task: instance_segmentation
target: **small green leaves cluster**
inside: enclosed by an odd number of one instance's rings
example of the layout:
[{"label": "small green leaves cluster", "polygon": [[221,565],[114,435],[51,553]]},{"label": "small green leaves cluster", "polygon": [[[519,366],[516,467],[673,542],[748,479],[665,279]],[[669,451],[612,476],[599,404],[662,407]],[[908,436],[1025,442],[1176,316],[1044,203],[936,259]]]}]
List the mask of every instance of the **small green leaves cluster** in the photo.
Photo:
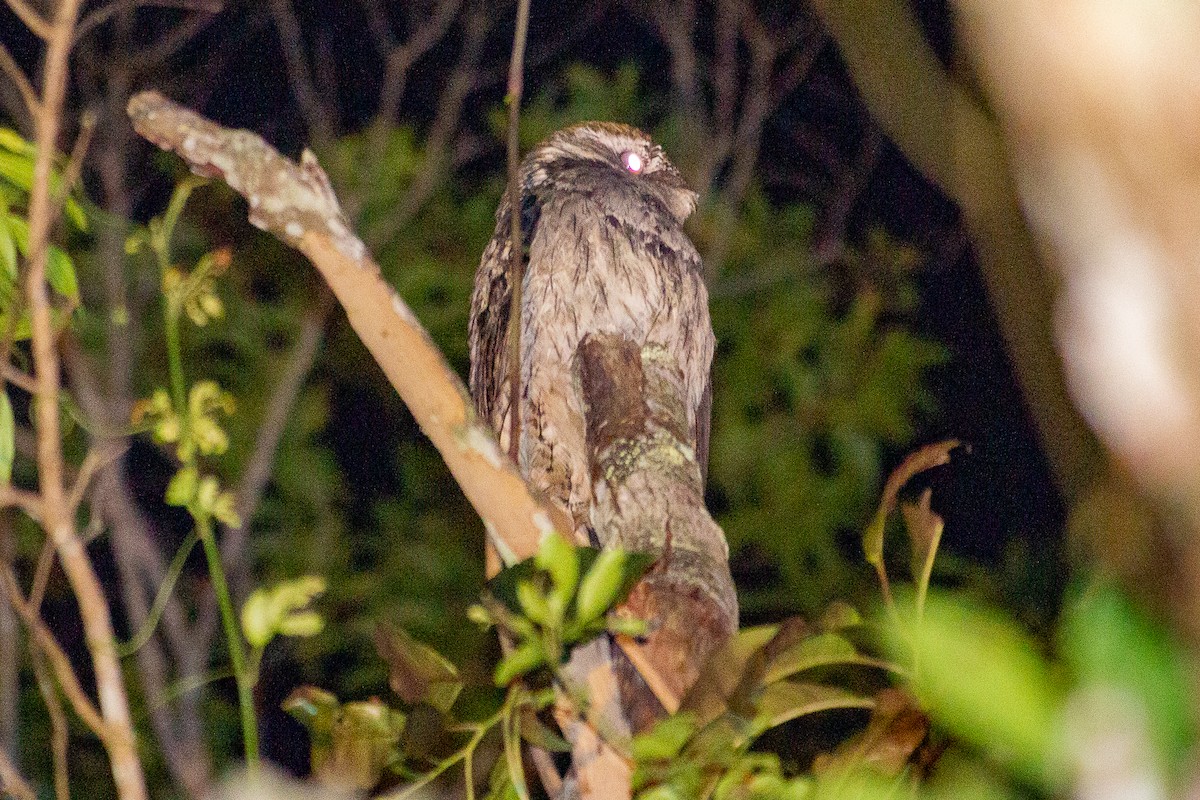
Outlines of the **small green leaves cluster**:
[{"label": "small green leaves cluster", "polygon": [[[31,336],[31,317],[25,307],[19,259],[29,256],[29,224],[26,216],[33,179],[36,147],[10,128],[0,127],[0,338],[6,349],[14,342],[26,340]],[[46,278],[50,286],[63,301],[62,307],[51,309],[55,327],[63,326],[80,302],[79,290],[74,261],[66,251],[52,243],[47,246]],[[90,225],[81,202],[65,190],[66,158],[56,155],[51,171],[51,191],[63,208],[69,232],[86,233]],[[11,479],[15,453],[15,421],[8,393],[0,393],[0,483],[7,484]]]},{"label": "small green leaves cluster", "polygon": [[311,743],[311,771],[313,776],[323,783],[369,791],[377,784],[385,771],[397,767],[399,758],[398,748],[407,718],[403,712],[389,707],[379,699],[341,703],[335,695],[313,686],[304,686],[294,691],[285,702],[283,708],[308,729]]},{"label": "small green leaves cluster", "polygon": [[309,575],[281,583],[269,589],[259,588],[253,591],[242,608],[241,621],[243,634],[252,647],[260,650],[277,636],[307,637],[316,635],[323,630],[324,622],[319,613],[310,607],[313,600],[325,592],[327,584],[323,578]]},{"label": "small green leaves cluster", "polygon": [[232,260],[228,248],[209,252],[200,257],[190,273],[172,263],[171,242],[189,196],[204,182],[190,177],[179,184],[163,216],[152,219],[147,227],[136,230],[126,241],[126,251],[133,255],[148,247],[160,268],[171,387],[157,387],[149,398],[135,402],[131,416],[134,427],[150,431],[156,443],[173,445],[181,466],[167,487],[166,502],[189,509],[193,516],[215,519],[229,526],[240,525],[233,494],[221,488],[218,478],[202,472],[198,458],[225,454],[230,441],[220,418],[232,416],[237,408],[234,397],[213,380],[200,380],[185,389],[180,325],[184,315],[199,327],[222,315],[225,307],[216,293],[215,278],[227,270]]},{"label": "small green leaves cluster", "polygon": [[765,732],[805,716],[834,709],[872,709],[876,701],[870,696],[829,682],[830,671],[855,666],[895,672],[898,667],[864,654],[851,638],[863,622],[852,608],[840,603],[831,607],[815,629],[797,617],[781,624],[743,628],[709,660],[679,712],[633,740],[635,762],[634,787],[640,800],[763,798],[809,797],[810,780],[786,778],[777,757],[750,751],[755,743]]},{"label": "small green leaves cluster", "polygon": [[[29,234],[28,221],[21,212],[26,211],[32,186],[36,147],[10,128],[0,128],[0,312],[5,316],[0,321],[0,327],[8,328],[7,316],[13,303],[13,295],[19,285],[18,255],[28,256]],[[72,305],[79,305],[79,293],[74,264],[70,256],[58,246],[50,245],[48,249],[47,279],[53,289]],[[89,228],[87,216],[80,201],[65,191],[66,158],[60,155],[56,157],[51,173],[51,192],[62,204],[66,220],[73,231],[86,232]],[[23,315],[15,324],[14,339],[18,340],[29,337],[28,315]]]},{"label": "small green leaves cluster", "polygon": [[464,684],[456,668],[432,647],[417,641],[400,628],[381,626],[376,629],[375,644],[390,670],[389,684],[404,705],[398,709],[375,699],[342,703],[333,694],[312,686],[299,687],[285,702],[283,708],[306,727],[310,736],[314,777],[329,785],[367,790],[401,780],[404,784],[387,797],[393,800],[414,797],[431,782],[460,764],[465,771],[467,800],[475,800],[474,763],[480,746],[490,734],[500,734],[501,752],[489,776],[487,798],[517,800],[530,797],[522,762],[522,742],[530,742],[553,752],[570,749],[566,742],[538,717],[555,701],[552,688],[530,691],[518,683],[510,687],[499,709],[480,721],[458,721],[452,712]]},{"label": "small green leaves cluster", "polygon": [[494,679],[497,685],[504,686],[521,677],[542,669],[555,673],[573,645],[588,641],[606,631],[636,636],[645,634],[644,622],[609,613],[628,593],[650,563],[650,556],[613,549],[598,551],[569,544],[561,535],[555,533],[545,537],[536,557],[501,573],[484,594],[483,603],[469,609],[469,617],[478,624],[497,627],[509,637],[514,645],[495,668]]},{"label": "small green leaves cluster", "polygon": [[185,412],[181,415],[174,407],[166,389],[158,388],[149,399],[137,402],[132,413],[133,422],[136,426],[149,428],[156,442],[163,444],[177,444],[176,454],[181,462],[191,462],[196,455],[222,455],[228,447],[228,437],[219,422],[217,414],[232,415],[236,407],[234,396],[222,390],[214,381],[199,381],[190,388]]},{"label": "small green leaves cluster", "polygon": [[[921,799],[963,796],[997,800],[1021,796],[1020,787],[1034,787],[1051,796],[1069,795],[1072,787],[1107,785],[1105,781],[1136,778],[1151,796],[1176,796],[1181,784],[1199,733],[1193,711],[1196,700],[1189,659],[1166,627],[1154,621],[1107,578],[1082,578],[1069,589],[1055,639],[1054,658],[1008,615],[956,593],[931,590],[920,615],[912,597],[897,603],[910,635],[893,634],[887,646],[899,658],[916,650],[921,669],[912,678],[911,689],[939,727],[970,747],[976,758],[955,755],[919,793]],[[1121,764],[1114,765],[1112,743],[1120,742]]]}]

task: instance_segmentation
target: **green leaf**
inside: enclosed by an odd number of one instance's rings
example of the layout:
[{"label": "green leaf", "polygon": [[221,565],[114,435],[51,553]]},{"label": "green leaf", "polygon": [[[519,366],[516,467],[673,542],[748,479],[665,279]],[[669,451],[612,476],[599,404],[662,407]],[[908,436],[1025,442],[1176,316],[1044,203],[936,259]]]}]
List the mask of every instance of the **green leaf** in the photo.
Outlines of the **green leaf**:
[{"label": "green leaf", "polygon": [[14,284],[18,277],[17,248],[9,223],[9,210],[5,207],[0,209],[0,249],[0,268],[5,276]]},{"label": "green leaf", "polygon": [[328,734],[330,732],[340,704],[333,694],[314,686],[308,685],[296,688],[282,703],[282,709],[307,728],[310,733]]},{"label": "green leaf", "polygon": [[767,727],[776,727],[798,717],[833,709],[871,709],[874,705],[874,700],[837,687],[798,681],[781,681],[772,684],[764,690],[758,705],[758,721]]},{"label": "green leaf", "polygon": [[242,607],[241,622],[243,634],[251,645],[257,648],[264,647],[274,637],[278,623],[278,615],[272,603],[272,597],[266,589],[255,589]]},{"label": "green leaf", "polygon": [[848,639],[833,633],[828,633],[811,636],[793,644],[770,659],[761,681],[763,685],[768,685],[801,672],[821,667],[846,664],[880,665],[877,661],[861,654]]},{"label": "green leaf", "polygon": [[565,753],[571,750],[571,744],[557,733],[541,722],[535,713],[527,709],[520,716],[520,729],[521,737],[528,742],[549,752],[556,752]]},{"label": "green leaf", "polygon": [[1197,732],[1193,713],[1196,697],[1189,659],[1167,627],[1155,621],[1139,608],[1112,582],[1098,579],[1089,585],[1078,583],[1069,591],[1058,634],[1062,656],[1080,683],[1087,686],[1122,690],[1142,707],[1161,763],[1180,766],[1195,743]]},{"label": "green leaf", "polygon": [[195,498],[200,482],[199,470],[193,466],[182,467],[173,477],[168,484],[165,494],[165,500],[169,505],[178,506],[186,506]]},{"label": "green leaf", "polygon": [[[50,243],[47,250],[47,280],[58,293],[77,303],[80,299],[73,261],[64,251]],[[14,240],[21,254],[28,257],[29,231],[27,222],[19,217],[10,215],[7,219],[9,232]]]},{"label": "green leaf", "polygon": [[874,516],[864,531],[862,542],[865,560],[873,567],[879,568],[883,562],[883,553],[887,512],[881,508]]},{"label": "green leaf", "polygon": [[912,556],[911,567],[916,587],[916,604],[918,616],[922,613],[925,597],[929,587],[934,562],[944,528],[944,521],[940,516],[932,511],[930,506],[932,490],[927,488],[922,494],[918,503],[901,503],[901,509],[906,528],[912,545]]},{"label": "green leaf", "polygon": [[618,594],[624,582],[627,555],[622,549],[603,550],[580,582],[576,602],[576,610],[578,619],[583,622],[599,619],[618,599]]},{"label": "green leaf", "polygon": [[823,632],[836,632],[862,625],[863,621],[861,614],[851,604],[841,600],[835,600],[826,607],[817,623],[817,628]]},{"label": "green leaf", "polygon": [[[550,622],[551,612],[550,606],[544,593],[531,580],[522,580],[517,583],[517,599],[526,616],[532,621],[540,625],[545,625]],[[554,619],[552,624],[558,624],[562,619]]]},{"label": "green leaf", "polygon": [[455,666],[434,649],[412,638],[403,629],[381,625],[376,628],[374,639],[379,655],[389,664],[389,686],[409,705],[426,703],[444,714],[449,712],[461,691],[463,683]]},{"label": "green leaf", "polygon": [[[0,144],[0,176],[27,193],[32,191],[36,150],[31,145],[17,150],[7,148]],[[80,231],[86,231],[88,227],[86,215],[78,202],[68,195],[64,203],[64,210],[68,220]],[[62,191],[63,177],[60,171],[52,167],[50,179],[51,196],[56,196]],[[0,136],[4,130],[12,133],[10,129],[0,129]]]},{"label": "green leaf", "polygon": [[546,663],[546,656],[540,640],[530,639],[520,644],[511,652],[502,658],[494,671],[494,681],[497,686],[506,686],[515,679],[532,671]]},{"label": "green leaf", "polygon": [[320,632],[324,623],[316,613],[306,606],[326,590],[326,584],[323,578],[309,575],[283,582],[269,589],[256,589],[243,606],[241,617],[243,633],[250,644],[256,648],[264,648],[276,635],[310,636]]},{"label": "green leaf", "polygon": [[34,156],[17,153],[7,150],[0,150],[0,177],[28,193],[32,190],[34,167]]},{"label": "green leaf", "polygon": [[683,700],[681,709],[695,713],[698,726],[706,725],[725,711],[730,699],[740,686],[749,664],[774,638],[780,630],[779,625],[766,625],[740,629],[719,649],[709,657],[696,682]]},{"label": "green leaf", "polygon": [[0,485],[7,485],[11,483],[12,468],[15,456],[15,421],[10,399],[7,392],[0,392]]},{"label": "green leaf", "polygon": [[692,736],[696,733],[697,727],[695,715],[688,713],[680,713],[659,721],[648,731],[634,737],[631,744],[631,751],[635,760],[639,762],[674,759],[678,756]]},{"label": "green leaf", "polygon": [[578,583],[580,571],[580,555],[578,549],[558,533],[552,533],[544,538],[535,559],[535,565],[551,575],[552,587],[548,594],[549,601],[558,608],[560,614],[575,591]]},{"label": "green leaf", "polygon": [[[923,617],[918,621],[912,604],[907,610],[912,651],[917,665],[913,677],[913,690],[934,719],[954,734],[1015,768],[1024,777],[1052,790],[1064,786],[1066,757],[1059,725],[1063,695],[1052,679],[1049,665],[1039,654],[1031,639],[1010,619],[968,600],[942,593],[930,593]],[[893,631],[890,648],[899,660],[908,654],[910,643]]]},{"label": "green leaf", "polygon": [[80,299],[75,269],[73,261],[68,254],[54,245],[49,245],[47,253],[47,281],[56,292],[74,302],[78,303]]}]

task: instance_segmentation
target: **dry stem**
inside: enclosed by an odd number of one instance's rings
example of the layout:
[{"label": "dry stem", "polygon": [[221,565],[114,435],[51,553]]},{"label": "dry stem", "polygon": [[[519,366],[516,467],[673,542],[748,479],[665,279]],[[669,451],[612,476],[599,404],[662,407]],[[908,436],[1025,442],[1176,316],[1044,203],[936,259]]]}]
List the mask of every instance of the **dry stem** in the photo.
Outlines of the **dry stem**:
[{"label": "dry stem", "polygon": [[82,0],[61,0],[47,41],[42,100],[35,118],[37,149],[29,209],[29,253],[28,298],[32,322],[32,341],[37,384],[36,424],[38,441],[38,469],[43,508],[43,525],[54,543],[78,603],[95,672],[98,695],[104,719],[103,735],[119,796],[125,800],[141,800],[147,796],[114,639],[108,604],[86,551],[75,530],[65,487],[58,399],[60,385],[60,367],[46,278],[48,237],[55,213],[50,190],[50,174],[60,128],[68,77],[68,58]]}]

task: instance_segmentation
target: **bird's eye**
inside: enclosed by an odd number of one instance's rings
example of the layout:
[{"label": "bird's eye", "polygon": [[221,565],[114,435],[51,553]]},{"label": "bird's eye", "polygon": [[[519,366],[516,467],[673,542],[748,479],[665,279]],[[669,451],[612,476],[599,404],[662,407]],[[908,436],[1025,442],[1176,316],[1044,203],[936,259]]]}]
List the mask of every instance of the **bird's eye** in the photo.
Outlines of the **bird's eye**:
[{"label": "bird's eye", "polygon": [[642,171],[644,164],[642,157],[634,151],[625,151],[621,157],[625,168],[630,172],[636,174]]}]

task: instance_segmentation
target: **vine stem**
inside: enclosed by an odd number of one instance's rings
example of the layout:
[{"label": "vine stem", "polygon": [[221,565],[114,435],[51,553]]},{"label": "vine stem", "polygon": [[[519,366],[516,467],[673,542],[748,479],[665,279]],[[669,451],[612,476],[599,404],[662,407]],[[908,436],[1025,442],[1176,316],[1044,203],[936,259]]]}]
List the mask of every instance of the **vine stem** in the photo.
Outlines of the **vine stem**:
[{"label": "vine stem", "polygon": [[[393,793],[384,796],[379,800],[405,800],[432,782],[461,761],[466,762],[473,757],[474,752],[486,734],[499,723],[507,719],[507,715],[512,712],[512,695],[511,691],[503,705],[492,717],[471,726],[472,736],[465,745],[438,764],[435,768],[412,783]],[[466,780],[469,784],[472,778],[468,773]]]},{"label": "vine stem", "polygon": [[[254,705],[253,690],[257,680],[258,664],[250,665],[247,659],[220,552],[215,536],[211,513],[193,503],[187,507],[195,522],[195,533],[203,545],[210,577],[220,613],[237,690],[247,772],[252,779],[258,775],[260,761],[256,711]],[[180,421],[179,443],[189,442],[191,419],[188,403],[186,379],[183,367],[181,335],[182,299],[177,286],[173,293],[164,289],[164,318],[172,405]],[[175,192],[153,241],[153,247],[163,276],[170,267],[170,242],[176,225],[190,194],[202,182],[186,181]],[[187,457],[182,460],[185,467],[196,466],[195,449],[189,447]]]},{"label": "vine stem", "polygon": [[197,531],[205,550],[214,592],[217,600],[230,653],[230,659],[237,687],[247,770],[251,778],[256,777],[259,767],[259,748],[257,726],[253,697],[255,676],[248,666],[232,601],[219,550],[214,537],[211,516],[197,508],[194,512]]}]

